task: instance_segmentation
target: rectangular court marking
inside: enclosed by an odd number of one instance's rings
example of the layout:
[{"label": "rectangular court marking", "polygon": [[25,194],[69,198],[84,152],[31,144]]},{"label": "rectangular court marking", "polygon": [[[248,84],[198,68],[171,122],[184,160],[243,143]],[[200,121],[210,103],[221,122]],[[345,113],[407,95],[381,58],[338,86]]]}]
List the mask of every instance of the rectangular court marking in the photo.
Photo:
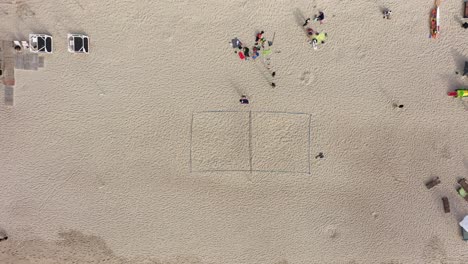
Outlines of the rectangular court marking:
[{"label": "rectangular court marking", "polygon": [[[189,168],[190,172],[256,172],[291,173],[298,173],[311,174],[311,149],[310,151],[311,143],[311,114],[300,112],[291,112],[269,111],[249,111],[227,110],[210,110],[208,111],[193,112],[192,115],[190,129],[190,147]],[[255,169],[253,163],[252,129],[252,114],[258,114],[264,113],[275,114],[300,115],[304,115],[308,116],[308,132],[306,136],[307,138],[307,159],[308,165],[304,171],[300,170],[283,170],[275,169],[271,170],[265,169]],[[241,168],[237,169],[233,168],[226,169],[220,168],[211,168],[207,169],[199,168],[197,169],[194,165],[194,121],[195,115],[205,113],[207,114],[212,113],[214,114],[219,113],[219,114],[226,113],[243,113],[248,114],[248,164],[248,168]],[[244,165],[238,164],[240,168]]]}]

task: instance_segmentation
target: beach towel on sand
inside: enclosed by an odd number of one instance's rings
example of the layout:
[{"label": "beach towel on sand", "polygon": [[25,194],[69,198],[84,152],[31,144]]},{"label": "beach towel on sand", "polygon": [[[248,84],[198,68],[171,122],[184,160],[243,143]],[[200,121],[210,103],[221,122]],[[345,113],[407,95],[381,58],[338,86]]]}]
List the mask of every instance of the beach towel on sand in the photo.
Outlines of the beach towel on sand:
[{"label": "beach towel on sand", "polygon": [[314,35],[312,38],[312,39],[316,39],[318,43],[320,43],[326,40],[326,36],[327,37],[325,33],[323,32],[319,33],[318,35]]},{"label": "beach towel on sand", "polygon": [[271,49],[266,49],[262,50],[262,55],[266,56],[271,54],[272,50],[271,52]]}]

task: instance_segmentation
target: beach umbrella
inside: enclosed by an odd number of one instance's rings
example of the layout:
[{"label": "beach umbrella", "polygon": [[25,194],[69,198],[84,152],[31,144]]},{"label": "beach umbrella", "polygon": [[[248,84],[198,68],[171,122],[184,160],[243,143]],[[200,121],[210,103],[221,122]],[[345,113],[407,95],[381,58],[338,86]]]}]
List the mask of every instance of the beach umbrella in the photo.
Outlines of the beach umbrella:
[{"label": "beach umbrella", "polygon": [[465,216],[463,220],[459,223],[462,228],[467,232],[468,232],[468,216]]}]

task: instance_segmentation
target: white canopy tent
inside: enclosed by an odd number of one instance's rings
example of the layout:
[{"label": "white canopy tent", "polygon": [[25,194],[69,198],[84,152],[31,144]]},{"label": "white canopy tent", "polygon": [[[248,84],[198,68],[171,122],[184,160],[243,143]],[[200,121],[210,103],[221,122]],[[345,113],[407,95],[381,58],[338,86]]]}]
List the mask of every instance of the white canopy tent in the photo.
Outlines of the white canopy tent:
[{"label": "white canopy tent", "polygon": [[53,45],[52,40],[53,42],[52,36],[44,34],[30,34],[29,37],[29,43],[30,51],[34,53],[52,53],[53,49]]},{"label": "white canopy tent", "polygon": [[468,232],[468,216],[465,216],[463,220],[459,223],[462,228],[467,232]]},{"label": "white canopy tent", "polygon": [[72,53],[81,53],[88,54],[89,52],[89,37],[85,35],[79,34],[68,34],[68,51]]}]

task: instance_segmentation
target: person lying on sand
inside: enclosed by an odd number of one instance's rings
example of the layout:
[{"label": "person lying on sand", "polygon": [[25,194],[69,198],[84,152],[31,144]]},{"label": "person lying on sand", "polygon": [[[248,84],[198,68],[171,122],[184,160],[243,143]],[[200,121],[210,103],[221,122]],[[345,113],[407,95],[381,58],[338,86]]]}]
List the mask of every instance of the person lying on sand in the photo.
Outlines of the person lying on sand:
[{"label": "person lying on sand", "polygon": [[240,100],[239,100],[241,104],[249,104],[249,101],[245,95],[242,95]]}]

